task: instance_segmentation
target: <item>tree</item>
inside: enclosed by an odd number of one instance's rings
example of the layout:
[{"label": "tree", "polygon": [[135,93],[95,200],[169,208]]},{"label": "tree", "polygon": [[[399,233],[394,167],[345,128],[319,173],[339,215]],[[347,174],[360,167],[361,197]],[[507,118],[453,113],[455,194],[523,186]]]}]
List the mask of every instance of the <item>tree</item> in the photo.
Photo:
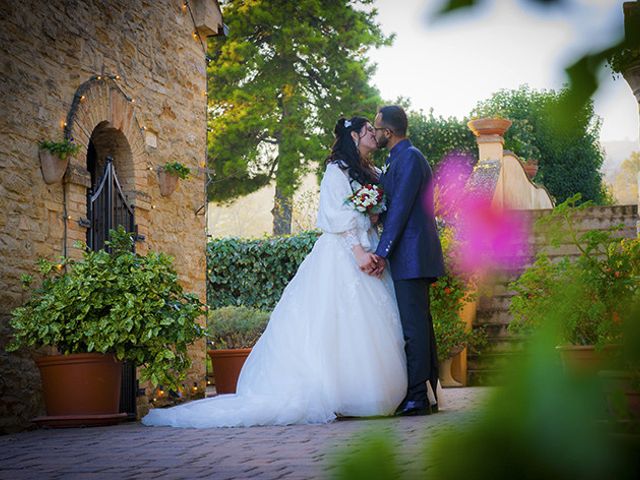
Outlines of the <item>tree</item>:
[{"label": "tree", "polygon": [[640,151],[630,153],[630,157],[624,160],[615,176],[612,186],[614,195],[617,201],[622,204],[630,204],[638,202],[638,175],[640,172]]},{"label": "tree", "polygon": [[583,201],[592,200],[597,203],[602,203],[606,195],[603,189],[602,175],[600,171],[604,158],[599,142],[600,120],[595,114],[592,100],[587,100],[583,106],[575,112],[570,125],[554,114],[570,93],[566,88],[559,91],[549,90],[536,91],[525,85],[515,90],[500,90],[488,99],[478,103],[470,115],[474,117],[499,116],[512,120],[513,124],[505,135],[505,148],[513,151],[523,159],[536,158],[539,162],[539,168],[536,180],[544,185],[555,198],[559,204],[576,193],[581,193]]},{"label": "tree", "polygon": [[212,39],[209,48],[212,59],[209,65],[209,129],[208,148],[209,166],[215,174],[209,189],[209,198],[216,201],[225,201],[255,191],[275,179],[273,234],[290,233],[292,209],[291,200],[301,177],[326,157],[331,143],[333,127],[339,115],[372,114],[380,101],[378,91],[368,83],[374,71],[366,56],[368,48],[391,44],[392,37],[385,37],[375,21],[376,10],[371,8],[372,0],[252,0],[236,0],[223,5],[223,15],[229,27],[229,36],[223,40]]},{"label": "tree", "polygon": [[472,157],[477,158],[477,145],[473,134],[466,124],[466,120],[459,120],[454,117],[445,118],[441,116],[436,117],[431,109],[427,115],[422,111],[408,111],[409,133],[412,143],[421,150],[432,166],[436,165],[448,154],[455,152],[468,154]]}]

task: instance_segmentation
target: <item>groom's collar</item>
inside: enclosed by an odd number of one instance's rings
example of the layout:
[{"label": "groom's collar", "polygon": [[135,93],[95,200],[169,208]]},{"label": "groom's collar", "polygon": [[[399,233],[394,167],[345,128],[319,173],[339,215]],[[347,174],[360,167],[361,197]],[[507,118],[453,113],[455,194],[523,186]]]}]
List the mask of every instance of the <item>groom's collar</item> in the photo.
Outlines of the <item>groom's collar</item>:
[{"label": "groom's collar", "polygon": [[408,148],[412,146],[412,144],[410,140],[406,138],[399,142],[391,149],[389,153],[389,157],[392,157],[400,153]]}]

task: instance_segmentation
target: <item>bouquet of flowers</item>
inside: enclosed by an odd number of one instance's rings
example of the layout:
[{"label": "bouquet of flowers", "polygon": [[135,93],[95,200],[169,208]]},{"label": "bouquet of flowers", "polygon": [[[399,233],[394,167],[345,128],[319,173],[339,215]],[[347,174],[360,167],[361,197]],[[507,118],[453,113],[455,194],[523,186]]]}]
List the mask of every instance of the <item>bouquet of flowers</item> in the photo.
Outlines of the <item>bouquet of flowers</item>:
[{"label": "bouquet of flowers", "polygon": [[365,214],[380,214],[386,210],[386,198],[382,189],[379,185],[373,184],[366,184],[362,186],[350,196],[346,199],[345,203],[351,203],[354,208],[358,211]]}]

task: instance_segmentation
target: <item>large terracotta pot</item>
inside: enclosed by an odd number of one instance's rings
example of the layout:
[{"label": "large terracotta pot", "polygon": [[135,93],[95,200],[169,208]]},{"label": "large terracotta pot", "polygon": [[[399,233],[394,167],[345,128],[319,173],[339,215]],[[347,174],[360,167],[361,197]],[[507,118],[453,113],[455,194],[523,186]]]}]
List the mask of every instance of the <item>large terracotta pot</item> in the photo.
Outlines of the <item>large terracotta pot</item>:
[{"label": "large terracotta pot", "polygon": [[67,427],[72,426],[88,426],[115,423],[127,415],[119,412],[122,364],[112,354],[84,353],[78,354],[48,356],[35,359],[40,372],[47,415],[33,420],[49,426]]},{"label": "large terracotta pot", "polygon": [[563,345],[556,347],[560,354],[565,371],[572,374],[595,374],[606,365],[606,360],[617,347],[613,345],[607,346],[598,351],[593,345]]},{"label": "large terracotta pot", "polygon": [[45,184],[53,184],[61,181],[65,173],[69,163],[69,158],[62,160],[56,155],[45,149],[39,149],[39,155],[41,166],[41,170]]},{"label": "large terracotta pot", "polygon": [[225,393],[235,393],[238,379],[241,370],[245,362],[251,351],[251,347],[247,349],[232,349],[210,350],[208,352],[212,362],[212,366],[214,375],[216,392],[220,394]]}]

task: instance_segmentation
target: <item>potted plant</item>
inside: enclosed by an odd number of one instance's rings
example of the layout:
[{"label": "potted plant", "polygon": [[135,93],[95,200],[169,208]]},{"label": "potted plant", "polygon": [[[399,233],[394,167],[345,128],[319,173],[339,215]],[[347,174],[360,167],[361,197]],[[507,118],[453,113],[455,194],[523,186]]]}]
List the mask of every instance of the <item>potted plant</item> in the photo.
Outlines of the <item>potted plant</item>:
[{"label": "potted plant", "polygon": [[452,376],[451,369],[454,357],[462,352],[465,348],[469,347],[475,350],[480,349],[486,342],[486,335],[483,329],[472,329],[472,323],[477,295],[474,281],[462,273],[456,268],[453,256],[454,248],[453,230],[446,226],[440,233],[442,246],[448,273],[432,284],[430,290],[430,310],[432,315],[440,370],[439,376],[441,384],[446,387],[463,386]]},{"label": "potted plant", "polygon": [[169,256],[153,252],[143,256],[133,253],[133,236],[119,227],[109,232],[111,253],[104,251],[85,251],[81,260],[63,259],[58,265],[45,260],[39,260],[40,271],[44,278],[40,286],[34,289],[30,299],[12,312],[11,324],[13,337],[7,349],[13,351],[22,348],[54,347],[60,355],[36,358],[42,377],[47,416],[39,419],[42,423],[60,426],[100,424],[118,420],[120,376],[120,361],[128,360],[141,368],[141,380],[148,380],[154,385],[161,384],[175,386],[191,364],[186,347],[205,333],[196,320],[202,315],[203,306],[195,295],[183,292]]},{"label": "potted plant", "polygon": [[162,196],[169,196],[174,192],[177,187],[178,179],[187,179],[191,172],[191,170],[180,162],[168,162],[162,167],[160,169],[158,173],[159,177],[160,191]]},{"label": "potted plant", "polygon": [[523,168],[527,176],[530,180],[533,180],[539,168],[537,159],[528,159],[527,161],[522,163]]},{"label": "potted plant", "polygon": [[212,347],[208,352],[211,359],[217,393],[235,393],[238,377],[241,369],[252,348],[264,331],[271,313],[242,306],[226,306],[209,312],[208,331],[209,340]]},{"label": "potted plant", "polygon": [[620,324],[621,306],[640,291],[638,277],[640,270],[640,239],[624,239],[619,237],[617,227],[580,233],[575,226],[575,214],[589,206],[589,202],[576,206],[581,197],[577,194],[555,208],[552,214],[538,220],[535,228],[543,228],[553,247],[568,243],[576,247],[579,255],[574,259],[567,257],[553,263],[546,254],[539,254],[533,265],[516,281],[510,286],[516,293],[509,308],[514,318],[509,328],[513,331],[526,333],[538,328],[545,319],[553,317],[552,313],[562,309],[558,349],[561,353],[566,369],[576,372],[592,372],[601,368],[606,357],[622,340]]},{"label": "potted plant", "polygon": [[65,138],[62,142],[46,141],[39,142],[39,156],[41,164],[41,169],[44,180],[46,184],[51,184],[59,182],[63,177],[68,166],[70,156],[76,155],[79,150],[80,146],[74,143],[73,138],[67,139]]}]

